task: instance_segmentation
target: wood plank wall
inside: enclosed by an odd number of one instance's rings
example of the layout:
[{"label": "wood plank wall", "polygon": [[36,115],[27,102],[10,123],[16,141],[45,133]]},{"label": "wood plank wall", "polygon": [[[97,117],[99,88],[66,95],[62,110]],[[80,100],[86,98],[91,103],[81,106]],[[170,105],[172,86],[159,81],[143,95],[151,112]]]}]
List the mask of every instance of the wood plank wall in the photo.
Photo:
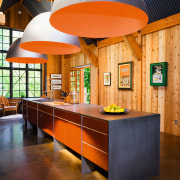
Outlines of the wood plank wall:
[{"label": "wood plank wall", "polygon": [[[5,12],[6,20],[6,25],[5,23],[4,27],[8,27],[16,29],[24,30],[26,26],[32,18],[32,17],[23,5],[19,5],[19,2],[15,4]],[[21,11],[21,14],[18,14],[18,11]]]},{"label": "wood plank wall", "polygon": [[[124,41],[108,46],[99,49],[99,67],[100,65],[99,74],[99,88],[101,91],[99,94],[99,104],[104,105],[108,105],[112,103],[122,106],[129,109],[140,110],[148,112],[161,113],[161,131],[180,136],[180,112],[179,114],[180,106],[180,39],[180,25],[178,25],[162,30],[158,31],[142,36],[142,48],[143,56],[142,61],[137,61],[133,56],[130,50]],[[168,86],[166,87],[161,86],[161,87],[150,86],[150,63],[160,62],[164,62],[168,62]],[[118,80],[117,73],[118,75],[117,69],[118,63],[127,62],[132,60],[133,64],[133,90],[118,90],[117,85]],[[103,86],[103,72],[111,72],[112,78],[111,77],[112,82],[111,86]],[[175,124],[175,120],[177,120],[179,124]]]},{"label": "wood plank wall", "polygon": [[[81,51],[80,53],[77,53],[73,55],[67,55],[62,58],[62,76],[63,74],[62,81],[62,89],[67,92],[69,93],[69,68],[77,67],[85,65],[91,65],[91,75],[90,79],[91,83],[91,95],[90,93],[91,104],[98,104],[98,92],[99,94],[98,87],[98,68],[92,65],[91,62],[85,54]],[[93,45],[90,46],[96,55],[97,55],[97,48]]]},{"label": "wood plank wall", "polygon": [[[149,112],[160,113],[161,115],[161,132],[164,132],[180,136],[180,115],[179,111],[180,105],[180,39],[180,24],[172,27],[161,30],[144,35],[140,38],[136,37],[137,42],[142,45],[142,61],[138,61],[133,55],[127,44],[123,41],[107,46],[100,47],[98,52],[99,64],[99,92],[97,96],[99,96],[98,101],[97,99],[98,104],[106,106],[113,103],[129,109],[138,110]],[[150,63],[160,62],[164,62],[168,62],[168,86],[164,87],[163,86],[159,87],[150,86]],[[118,63],[124,62],[128,62],[133,61],[133,73],[132,90],[118,90]],[[74,67],[90,63],[86,56],[82,52],[79,54],[64,57],[62,68],[62,73],[64,77],[63,84],[64,89],[68,90],[68,69],[70,67]],[[111,71],[111,86],[103,86],[103,73]],[[91,80],[92,83],[96,84],[98,80],[95,75]],[[174,124],[176,119],[179,124]],[[93,92],[94,88],[90,91]]]},{"label": "wood plank wall", "polygon": [[[47,70],[46,78],[47,80],[47,90],[48,92],[51,91],[50,85],[51,81],[50,78],[52,73],[53,74],[61,74],[62,72],[61,57],[62,56],[56,55],[48,55]],[[60,90],[53,90],[53,98],[57,99],[61,98],[60,94]]]}]

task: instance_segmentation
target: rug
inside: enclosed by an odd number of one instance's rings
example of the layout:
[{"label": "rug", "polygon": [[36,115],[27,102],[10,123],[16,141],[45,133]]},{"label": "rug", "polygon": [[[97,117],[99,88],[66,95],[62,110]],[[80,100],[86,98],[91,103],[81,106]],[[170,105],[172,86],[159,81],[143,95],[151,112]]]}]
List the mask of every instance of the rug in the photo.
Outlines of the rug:
[{"label": "rug", "polygon": [[0,116],[0,120],[17,120],[22,119],[22,114],[12,114],[14,115],[9,115],[1,117]]}]

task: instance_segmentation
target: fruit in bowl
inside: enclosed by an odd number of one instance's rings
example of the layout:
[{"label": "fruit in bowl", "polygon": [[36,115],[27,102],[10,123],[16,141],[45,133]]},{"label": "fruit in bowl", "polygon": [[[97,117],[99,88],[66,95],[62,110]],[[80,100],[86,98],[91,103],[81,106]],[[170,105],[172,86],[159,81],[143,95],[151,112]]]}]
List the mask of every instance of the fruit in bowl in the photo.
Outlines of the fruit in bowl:
[{"label": "fruit in bowl", "polygon": [[116,106],[116,104],[112,104],[108,106],[103,108],[104,113],[105,112],[116,113],[120,113],[125,112],[125,109],[119,106]]}]

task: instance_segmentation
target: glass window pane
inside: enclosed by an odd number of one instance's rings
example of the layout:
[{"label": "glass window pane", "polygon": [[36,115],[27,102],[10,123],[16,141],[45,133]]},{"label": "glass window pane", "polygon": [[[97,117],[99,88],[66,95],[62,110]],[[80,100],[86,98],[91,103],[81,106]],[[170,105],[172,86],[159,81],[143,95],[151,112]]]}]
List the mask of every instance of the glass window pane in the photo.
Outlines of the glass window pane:
[{"label": "glass window pane", "polygon": [[3,83],[10,83],[10,77],[3,77]]},{"label": "glass window pane", "polygon": [[26,78],[21,78],[20,81],[20,83],[22,83],[26,84]]},{"label": "glass window pane", "polygon": [[28,68],[34,69],[34,64],[28,64]]},{"label": "glass window pane", "polygon": [[15,68],[16,66],[18,69],[20,64],[18,63],[12,63],[13,67]]},{"label": "glass window pane", "polygon": [[39,91],[35,91],[35,97],[40,97],[41,96],[41,92]]},{"label": "glass window pane", "polygon": [[29,97],[34,97],[34,93],[35,95],[34,91],[29,91],[28,93]]},{"label": "glass window pane", "polygon": [[35,71],[35,77],[40,77],[40,72],[39,71]]},{"label": "glass window pane", "polygon": [[35,64],[35,69],[40,69],[41,68],[41,64]]},{"label": "glass window pane", "polygon": [[35,80],[34,82],[34,78],[29,78],[29,82],[30,84],[34,84]]},{"label": "glass window pane", "polygon": [[19,95],[19,91],[13,91],[13,96],[14,98],[17,97],[21,97]]},{"label": "glass window pane", "polygon": [[10,37],[4,36],[3,37],[3,43],[8,44],[10,44]]},{"label": "glass window pane", "polygon": [[24,64],[20,63],[20,68],[26,68],[26,64]]},{"label": "glass window pane", "polygon": [[6,51],[10,48],[10,44],[3,44],[3,50],[7,50]]},{"label": "glass window pane", "polygon": [[3,84],[3,89],[6,90],[10,90],[10,84]]},{"label": "glass window pane", "polygon": [[28,90],[31,90],[29,91],[34,90],[34,84],[28,84]]},{"label": "glass window pane", "polygon": [[3,96],[6,96],[4,97],[9,98],[10,96],[10,92],[8,91],[3,91]]},{"label": "glass window pane", "polygon": [[34,77],[35,76],[34,73],[35,75],[34,71],[29,71],[28,74],[29,77]]},{"label": "glass window pane", "polygon": [[26,90],[26,85],[24,84],[20,84],[20,90]]},{"label": "glass window pane", "polygon": [[19,84],[14,84],[13,87],[13,92],[15,90],[19,90]]},{"label": "glass window pane", "polygon": [[20,93],[20,97],[23,97],[21,96],[26,97],[26,91],[22,91],[21,89]]},{"label": "glass window pane", "polygon": [[3,36],[10,36],[10,30],[8,29],[3,29]]}]

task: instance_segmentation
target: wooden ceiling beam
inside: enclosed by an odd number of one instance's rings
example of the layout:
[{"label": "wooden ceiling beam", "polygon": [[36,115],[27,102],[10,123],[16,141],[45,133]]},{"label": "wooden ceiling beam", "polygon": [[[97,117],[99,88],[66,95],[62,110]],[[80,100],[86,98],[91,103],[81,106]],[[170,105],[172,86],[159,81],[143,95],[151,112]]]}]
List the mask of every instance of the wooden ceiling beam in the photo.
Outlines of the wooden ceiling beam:
[{"label": "wooden ceiling beam", "polygon": [[131,50],[133,54],[138,60],[142,60],[142,49],[141,48],[134,37],[132,36],[134,35],[131,34],[123,36],[123,38],[127,44],[128,46]]},{"label": "wooden ceiling beam", "polygon": [[24,0],[20,0],[19,2],[19,6],[21,6]]},{"label": "wooden ceiling beam", "polygon": [[98,67],[98,58],[87,44],[83,38],[81,37],[79,37],[79,41],[81,46],[81,48],[83,51],[91,61],[92,63],[95,67]]},{"label": "wooden ceiling beam", "polygon": [[[177,25],[179,25],[180,23],[180,13],[178,13],[174,15],[168,17],[154,22],[147,25],[142,29],[141,30],[141,35],[144,35],[157,31],[167,28]],[[120,37],[114,37],[105,39],[97,42],[97,46],[98,48],[102,48],[116,43],[122,42],[124,39],[123,40],[122,36],[118,36]],[[138,32],[134,32],[136,33],[133,33],[133,37],[137,37],[138,36]]]}]

